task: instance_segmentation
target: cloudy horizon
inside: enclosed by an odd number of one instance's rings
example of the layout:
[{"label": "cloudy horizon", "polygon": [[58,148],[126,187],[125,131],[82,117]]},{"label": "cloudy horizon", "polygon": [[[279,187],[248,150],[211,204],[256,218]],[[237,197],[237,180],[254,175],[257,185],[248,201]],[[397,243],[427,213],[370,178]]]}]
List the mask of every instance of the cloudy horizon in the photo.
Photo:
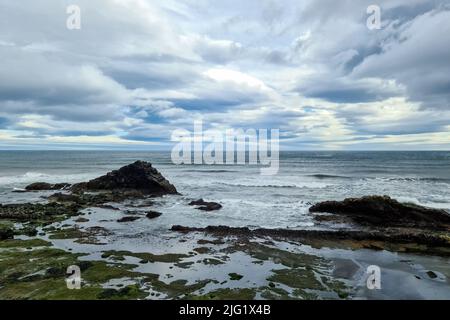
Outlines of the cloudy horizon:
[{"label": "cloudy horizon", "polygon": [[[213,129],[279,129],[281,150],[450,150],[450,4],[444,0],[373,0],[367,1],[295,0],[250,0],[246,1],[170,0],[163,1],[129,0],[12,1],[0,0],[0,149],[106,149],[167,150],[174,144],[169,140],[174,129],[192,130],[194,120],[202,120],[205,127]],[[68,5],[77,5],[81,10],[81,29],[71,31],[66,27],[68,16],[66,10]],[[370,30],[366,24],[369,4],[381,7],[381,29]]]}]

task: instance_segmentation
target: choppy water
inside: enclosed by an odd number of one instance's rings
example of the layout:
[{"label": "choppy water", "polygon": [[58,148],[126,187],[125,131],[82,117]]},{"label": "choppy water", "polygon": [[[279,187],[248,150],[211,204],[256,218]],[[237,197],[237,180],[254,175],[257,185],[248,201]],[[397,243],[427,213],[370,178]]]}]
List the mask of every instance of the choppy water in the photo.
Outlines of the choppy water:
[{"label": "choppy water", "polygon": [[[184,196],[166,197],[160,201],[160,211],[167,214],[166,224],[176,223],[190,225],[224,224],[236,226],[286,227],[312,227],[312,222],[307,214],[309,206],[318,201],[373,194],[386,194],[403,201],[408,201],[432,207],[450,209],[450,152],[282,152],[280,156],[280,169],[278,174],[273,176],[262,176],[258,167],[230,165],[225,166],[189,165],[172,165],[169,152],[49,151],[1,151],[0,156],[0,202],[29,201],[30,194],[11,193],[12,188],[21,188],[32,182],[40,181],[53,182],[74,182],[85,181],[137,160],[148,160],[169,179]],[[203,198],[221,203],[225,206],[221,211],[214,214],[202,214],[186,205],[186,199]]]},{"label": "choppy water", "polygon": [[[183,196],[167,196],[157,200],[153,209],[164,213],[157,220],[142,219],[125,224],[116,222],[133,203],[118,205],[123,211],[103,209],[85,209],[88,220],[82,227],[101,226],[113,232],[111,236],[99,237],[105,245],[80,244],[70,240],[51,240],[55,247],[89,254],[86,259],[99,260],[104,250],[127,250],[135,252],[170,253],[187,253],[197,246],[197,240],[205,235],[188,234],[183,236],[168,230],[174,224],[193,226],[220,225],[295,228],[315,228],[314,223],[307,213],[309,206],[318,201],[374,194],[386,194],[403,201],[409,201],[428,206],[450,209],[450,152],[290,152],[281,154],[279,175],[262,177],[258,167],[240,166],[175,166],[171,162],[169,153],[143,152],[28,152],[6,151],[0,153],[0,203],[43,201],[41,196],[51,193],[12,193],[13,188],[24,188],[27,184],[38,181],[74,183],[90,179],[137,160],[151,161],[177,188]],[[322,256],[335,262],[344,261],[358,266],[356,274],[350,279],[350,285],[354,287],[352,297],[364,299],[450,299],[450,278],[449,259],[445,257],[419,256],[411,254],[369,250],[314,249],[308,246],[280,243],[281,248]],[[224,286],[254,286],[267,285],[267,277],[272,269],[280,266],[268,261],[261,265],[255,265],[247,255],[238,252],[228,257],[226,264],[215,266],[203,266],[197,263],[190,269],[178,268],[166,263],[156,263],[140,266],[134,271],[157,273],[162,281],[169,282],[175,279],[187,279],[191,282],[207,277],[217,279],[221,284],[229,272],[236,272],[245,275],[244,280]],[[382,268],[383,290],[369,291],[365,285],[365,268],[374,264]],[[187,205],[190,199],[202,198],[223,203],[223,209],[212,213],[204,213]],[[76,216],[55,225],[76,225]],[[426,273],[430,269],[440,276],[436,279],[430,279]],[[134,208],[145,211],[149,208]]]}]

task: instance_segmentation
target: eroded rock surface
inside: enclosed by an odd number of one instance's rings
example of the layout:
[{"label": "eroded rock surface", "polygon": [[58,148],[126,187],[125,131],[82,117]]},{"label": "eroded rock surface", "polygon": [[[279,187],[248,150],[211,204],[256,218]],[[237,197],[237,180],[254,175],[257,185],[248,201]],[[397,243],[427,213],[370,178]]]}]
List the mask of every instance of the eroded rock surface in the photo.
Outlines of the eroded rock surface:
[{"label": "eroded rock surface", "polygon": [[304,244],[308,244],[317,247],[339,247],[355,249],[361,248],[365,248],[377,250],[408,251],[429,254],[436,254],[446,256],[450,256],[450,239],[447,232],[432,232],[428,230],[401,228],[388,228],[368,230],[306,230],[284,229],[272,229],[262,228],[252,229],[245,227],[213,226],[202,228],[174,225],[170,230],[182,233],[201,232],[217,236],[232,236],[241,238],[268,237],[282,241],[287,240],[297,241]]},{"label": "eroded rock surface", "polygon": [[198,211],[199,210],[206,211],[211,211],[220,210],[222,207],[222,205],[218,203],[214,202],[209,202],[202,200],[204,199],[200,199],[198,200],[192,201],[188,204],[191,206],[197,206]]},{"label": "eroded rock surface", "polygon": [[123,167],[117,170],[110,172],[105,175],[89,181],[76,184],[71,187],[71,190],[75,192],[90,191],[135,190],[136,190],[146,194],[153,195],[176,194],[177,192],[176,188],[167,180],[162,175],[162,174],[149,163],[144,161],[137,161],[134,163]]},{"label": "eroded rock surface", "polygon": [[146,217],[149,219],[153,219],[157,218],[162,215],[160,212],[153,211],[149,211],[146,213]]},{"label": "eroded rock surface", "polygon": [[[349,198],[342,201],[327,201],[315,204],[308,210],[313,213],[329,213],[339,215],[348,218],[357,223],[365,225],[370,225],[380,227],[390,227],[394,226],[401,227],[423,227],[441,229],[447,229],[450,225],[450,214],[444,210],[429,208],[409,203],[401,203],[387,196],[368,196],[360,198]],[[328,219],[333,221],[333,218]]]}]

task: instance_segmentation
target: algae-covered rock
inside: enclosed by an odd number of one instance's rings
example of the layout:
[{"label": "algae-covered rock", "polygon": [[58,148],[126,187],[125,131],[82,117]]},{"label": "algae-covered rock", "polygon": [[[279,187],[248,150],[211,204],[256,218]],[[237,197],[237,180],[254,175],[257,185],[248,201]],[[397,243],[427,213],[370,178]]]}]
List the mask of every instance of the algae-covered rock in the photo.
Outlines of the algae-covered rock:
[{"label": "algae-covered rock", "polygon": [[54,202],[45,204],[37,203],[12,204],[2,205],[0,203],[0,219],[8,219],[20,221],[27,221],[41,219],[48,219],[55,220],[55,217],[70,216],[77,215],[80,208],[80,206],[76,204],[62,204]]}]

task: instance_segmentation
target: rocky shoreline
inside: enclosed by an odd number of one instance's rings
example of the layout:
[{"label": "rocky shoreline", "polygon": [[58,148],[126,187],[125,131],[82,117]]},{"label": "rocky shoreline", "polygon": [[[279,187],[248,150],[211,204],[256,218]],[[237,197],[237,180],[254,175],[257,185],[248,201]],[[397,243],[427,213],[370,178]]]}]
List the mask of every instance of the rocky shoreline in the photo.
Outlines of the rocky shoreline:
[{"label": "rocky shoreline", "polygon": [[[269,244],[273,241],[310,246],[314,248],[331,248],[353,250],[363,249],[380,250],[446,257],[450,256],[450,216],[448,212],[407,203],[401,203],[387,196],[369,196],[361,198],[317,203],[309,209],[318,226],[331,226],[345,223],[351,227],[320,230],[269,229],[263,228],[240,228],[225,226],[191,227],[176,225],[169,227],[174,236],[192,234],[215,237],[211,240],[202,240],[202,244],[213,246],[194,248],[191,254],[181,256],[140,254],[143,263],[172,263],[179,268],[193,264],[189,259],[197,255],[207,255],[206,259],[197,261],[206,264],[218,264],[225,263],[212,256],[212,252],[219,253],[226,249],[219,249],[226,243],[231,243],[232,252],[244,252],[258,258],[262,255],[288,256],[292,259],[309,260],[304,254],[301,258],[292,257],[285,251],[275,251]],[[38,265],[28,262],[28,269],[14,275],[14,260],[24,259],[21,247],[30,248],[30,254],[42,254],[42,259],[49,259],[48,268],[52,262],[62,268],[62,264],[47,256],[60,255],[73,262],[81,256],[57,249],[47,248],[52,245],[46,239],[71,239],[81,244],[104,245],[98,238],[108,236],[112,233],[100,225],[87,228],[54,226],[70,219],[81,224],[89,221],[85,213],[93,208],[115,211],[119,209],[113,205],[128,202],[143,201],[146,208],[151,207],[154,199],[167,195],[180,195],[175,187],[147,162],[139,161],[92,180],[72,185],[67,183],[52,184],[43,182],[36,182],[26,187],[24,192],[56,191],[40,203],[28,203],[0,205],[0,255],[5,261],[0,267],[9,276],[1,278],[7,286],[0,285],[0,297],[10,297],[21,286],[31,286],[50,281],[52,275],[45,275],[34,280],[25,277],[30,270],[40,269]],[[128,259],[122,256],[136,256],[135,253],[101,255],[108,260],[114,258],[115,267],[104,262],[93,262],[85,268],[92,273],[90,286],[96,286],[95,293],[84,298],[148,298],[136,285],[113,291],[102,289],[94,269],[98,268],[112,279],[124,275],[137,277],[132,264],[122,264],[118,262]],[[186,283],[174,283],[170,286],[160,283],[158,275],[147,275],[147,282],[172,297],[190,297],[213,280],[191,286]],[[140,219],[159,219],[163,214],[155,210],[126,211],[124,216],[116,220],[121,224],[131,223]],[[246,291],[220,291],[219,298],[230,296],[242,298],[241,294],[250,298],[263,293],[270,298],[282,291],[270,286],[259,289],[258,293]],[[186,206],[191,206],[199,210],[199,214],[220,214],[221,204],[200,199],[186,202]],[[307,277],[296,267],[282,272],[283,276],[272,276],[280,281],[297,281],[297,277]],[[302,281],[297,287],[299,296],[309,297],[308,284],[305,288]],[[331,287],[314,284],[314,288],[335,291]],[[281,297],[292,297],[292,293],[282,293]],[[341,285],[339,285],[338,296],[343,297]],[[233,274],[233,279],[241,279],[240,275]],[[63,290],[58,282],[56,291]],[[29,298],[42,298],[41,294]],[[263,240],[267,245],[256,244]],[[17,298],[24,298],[20,292]],[[315,275],[309,274],[309,279]]]},{"label": "rocky shoreline", "polygon": [[[328,215],[329,221],[351,221],[358,224],[369,226],[380,227],[425,228],[435,230],[450,230],[450,215],[447,211],[443,210],[429,208],[409,203],[401,203],[387,196],[367,196],[360,198],[349,198],[342,201],[326,201],[314,205],[308,210],[312,213],[327,213],[333,215]],[[324,220],[324,216],[316,216],[317,220]]]},{"label": "rocky shoreline", "polygon": [[387,229],[366,231],[340,230],[329,231],[317,230],[270,229],[259,228],[255,229],[244,228],[237,228],[225,226],[210,226],[203,228],[190,227],[175,225],[170,230],[183,233],[199,232],[216,236],[232,236],[249,239],[259,237],[269,237],[281,241],[293,241],[318,247],[325,247],[354,249],[364,248],[378,250],[389,250],[403,252],[410,252],[446,256],[450,256],[450,239],[447,233],[430,233],[420,230],[391,228]]},{"label": "rocky shoreline", "polygon": [[126,200],[140,199],[158,197],[167,194],[178,194],[176,188],[169,182],[149,163],[141,161],[137,161],[134,163],[87,182],[79,183],[73,185],[66,183],[51,184],[44,182],[39,182],[33,183],[25,187],[25,192],[48,191],[59,191],[47,197],[46,196],[47,203],[25,203],[4,205],[0,204],[0,219],[9,219],[24,222],[45,222],[46,219],[50,222],[60,219],[81,214],[81,210],[90,207],[101,207],[110,202],[122,202]]}]

